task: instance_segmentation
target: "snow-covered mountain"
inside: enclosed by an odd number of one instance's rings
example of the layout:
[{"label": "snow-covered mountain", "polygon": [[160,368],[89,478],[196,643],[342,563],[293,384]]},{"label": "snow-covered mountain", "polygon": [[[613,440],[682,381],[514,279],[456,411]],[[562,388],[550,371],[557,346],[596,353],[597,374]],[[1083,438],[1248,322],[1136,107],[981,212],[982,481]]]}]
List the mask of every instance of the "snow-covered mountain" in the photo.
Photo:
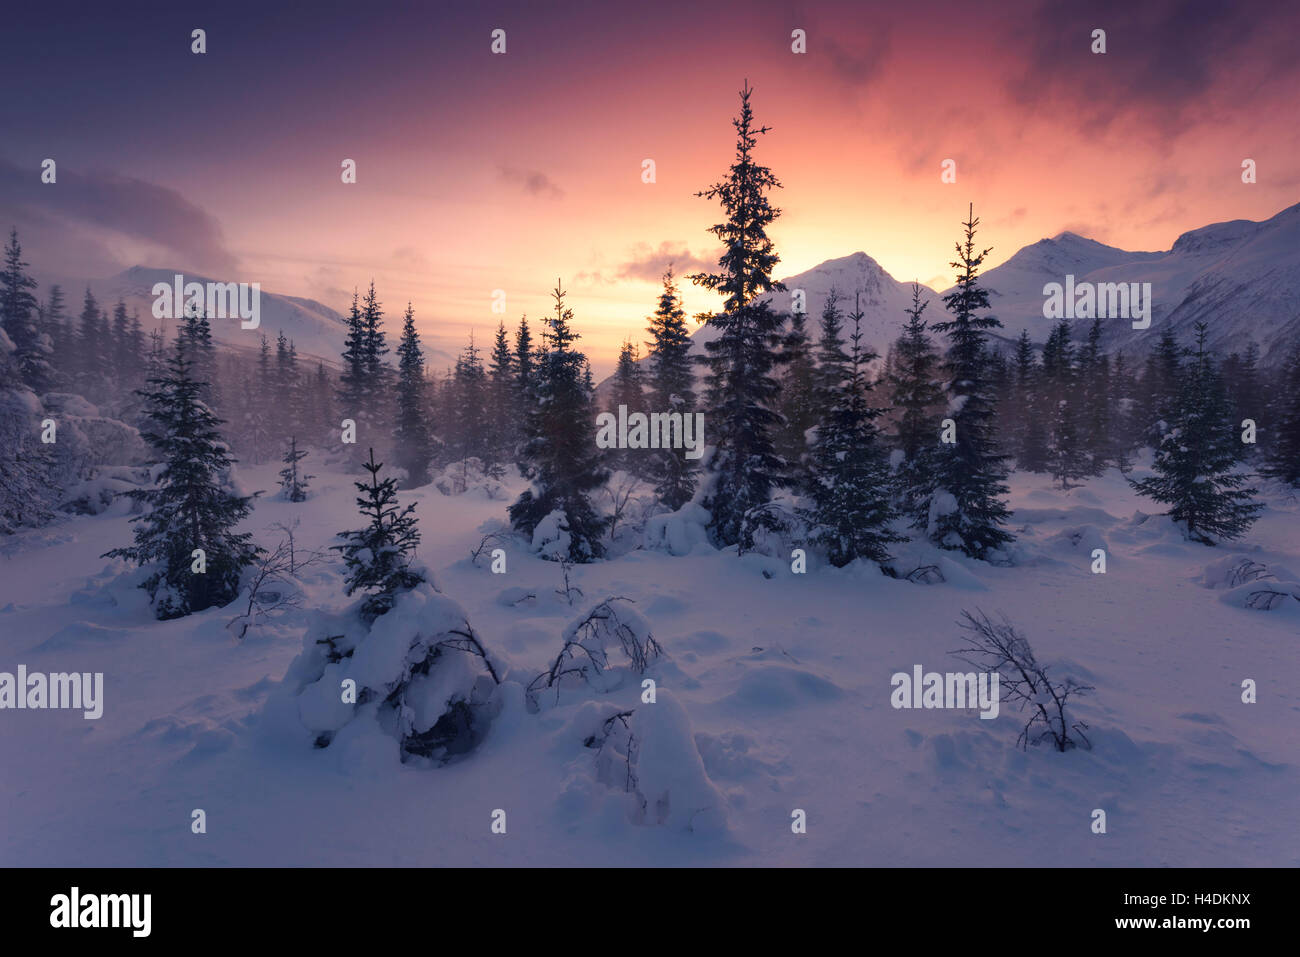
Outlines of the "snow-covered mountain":
[{"label": "snow-covered mountain", "polygon": [[[1128,252],[1066,232],[1023,248],[1007,261],[984,274],[984,286],[990,291],[991,311],[1003,322],[1002,336],[1012,341],[1026,328],[1036,343],[1044,342],[1055,320],[1043,317],[1044,285],[1073,275],[1076,283],[1151,283],[1152,308],[1150,329],[1137,330],[1125,319],[1105,319],[1103,341],[1107,347],[1141,355],[1153,347],[1166,325],[1172,325],[1179,342],[1190,343],[1193,323],[1203,319],[1210,326],[1209,343],[1219,353],[1242,351],[1251,338],[1260,344],[1264,364],[1277,364],[1300,332],[1300,210],[1299,203],[1262,222],[1242,220],[1214,224],[1184,233],[1166,252]],[[1075,326],[1087,326],[1091,320],[1082,319]]]},{"label": "snow-covered mountain", "polygon": [[[257,349],[262,333],[273,341],[281,330],[292,340],[299,355],[335,362],[342,351],[346,332],[343,317],[331,308],[311,299],[279,295],[262,289],[260,293],[260,326],[256,329],[242,329],[239,319],[214,319],[211,324],[214,338],[220,346],[237,349]],[[110,309],[121,298],[129,309],[138,309],[142,326],[148,332],[161,325],[169,339],[175,334],[175,320],[154,318],[152,309],[155,299],[152,290],[156,283],[172,284],[177,270],[135,266],[109,278],[91,281],[88,285],[102,308]],[[79,315],[84,286],[69,284],[64,286],[67,314]],[[207,283],[215,280],[185,272],[185,282]]]},{"label": "snow-covered mountain", "polygon": [[[1127,251],[1068,232],[1024,246],[1007,261],[983,274],[983,284],[990,294],[991,312],[1004,324],[997,337],[1010,344],[1027,328],[1034,343],[1043,344],[1055,321],[1043,316],[1044,286],[1073,275],[1076,283],[1151,283],[1152,315],[1150,328],[1136,331],[1127,319],[1104,319],[1104,345],[1141,356],[1155,345],[1165,325],[1171,323],[1180,342],[1190,343],[1193,323],[1204,318],[1210,325],[1210,345],[1218,352],[1243,351],[1250,338],[1260,344],[1264,365],[1276,365],[1300,335],[1300,207],[1299,203],[1262,222],[1238,220],[1210,225],[1182,234],[1168,251]],[[832,286],[840,292],[846,314],[851,310],[854,292],[861,292],[865,338],[881,355],[902,330],[911,301],[911,283],[897,281],[866,253],[858,252],[782,280],[788,291],[765,296],[780,312],[788,312],[794,289],[805,289],[812,336],[816,337],[816,321]],[[931,322],[941,319],[941,295],[923,286],[922,299],[931,302],[925,317]],[[717,334],[716,328],[705,325],[693,334],[698,352]],[[1080,338],[1092,320],[1075,320]]]},{"label": "snow-covered mountain", "polygon": [[[815,340],[819,334],[818,321],[830,291],[834,288],[839,294],[841,311],[845,319],[845,337],[853,330],[847,318],[854,309],[855,294],[864,315],[862,326],[864,344],[869,344],[883,355],[888,346],[900,333],[906,321],[905,311],[912,305],[912,283],[897,281],[866,253],[860,251],[846,257],[829,260],[809,270],[782,280],[787,290],[768,294],[761,298],[772,303],[774,309],[783,314],[790,312],[793,293],[801,288],[805,294],[805,307],[809,320],[808,334]],[[703,325],[693,336],[695,350],[702,353],[705,344],[719,334],[715,326]],[[925,315],[927,319],[937,314],[942,306],[933,290],[923,285],[921,289],[922,301],[931,302]]]}]

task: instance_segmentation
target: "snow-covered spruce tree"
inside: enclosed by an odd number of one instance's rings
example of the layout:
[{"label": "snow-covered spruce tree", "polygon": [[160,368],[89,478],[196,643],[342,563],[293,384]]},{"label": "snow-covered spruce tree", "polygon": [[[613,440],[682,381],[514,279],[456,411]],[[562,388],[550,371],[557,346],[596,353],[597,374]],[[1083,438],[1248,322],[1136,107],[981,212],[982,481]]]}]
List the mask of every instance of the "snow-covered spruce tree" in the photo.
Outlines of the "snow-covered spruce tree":
[{"label": "snow-covered spruce tree", "polygon": [[819,381],[813,354],[813,345],[807,329],[807,315],[802,312],[792,312],[788,329],[782,337],[780,358],[783,369],[780,380],[777,408],[783,420],[774,437],[776,451],[786,462],[790,470],[789,478],[794,486],[802,486],[808,474],[803,462],[808,452],[807,432],[819,422],[823,408],[819,405],[817,393]]},{"label": "snow-covered spruce tree", "polygon": [[[630,340],[626,340],[621,347],[613,378],[609,409],[617,418],[620,406],[625,407],[627,416],[637,412],[645,413],[645,396],[643,371],[639,363],[639,350]],[[646,451],[635,449],[607,449],[607,461],[610,466],[633,475],[640,475],[646,465]]]},{"label": "snow-covered spruce tree", "polygon": [[768,193],[781,185],[770,169],[753,160],[758,137],[770,131],[755,125],[750,100],[752,90],[747,83],[740,93],[742,109],[732,122],[737,134],[736,155],[726,178],[696,195],[719,201],[727,218],[709,229],[724,245],[717,273],[697,273],[690,277],[695,283],[724,296],[723,311],[707,318],[718,334],[706,344],[706,403],[716,447],[708,465],[710,484],[702,503],[711,514],[709,532],[717,546],[739,545],[742,552],[753,547],[752,522],[766,523],[766,509],[774,487],[783,479],[787,466],[774,449],[773,433],[782,420],[773,409],[780,387],[772,372],[780,340],[781,318],[761,295],[785,287],[772,278],[779,259],[765,230],[781,212],[769,203]]},{"label": "snow-covered spruce tree", "polygon": [[366,352],[367,347],[365,322],[360,309],[358,293],[354,290],[353,300],[345,322],[347,331],[342,354],[342,366],[337,397],[340,414],[344,417],[359,421],[366,404],[368,391]]},{"label": "snow-covered spruce tree", "polygon": [[241,574],[263,550],[251,543],[251,534],[234,532],[234,527],[251,513],[250,497],[241,497],[228,488],[228,474],[233,461],[217,427],[223,424],[199,397],[203,386],[192,374],[193,365],[180,340],[163,371],[150,379],[142,393],[147,421],[141,434],[162,460],[155,488],[129,490],[127,494],[147,508],[135,518],[134,545],[109,551],[105,557],[120,557],[153,570],[141,586],[149,592],[158,619],[171,619],[228,603],[239,594]]},{"label": "snow-covered spruce tree", "polygon": [[344,543],[330,547],[341,553],[346,567],[345,592],[349,597],[360,590],[367,595],[360,609],[365,618],[372,620],[390,609],[397,594],[413,587],[425,579],[410,566],[420,538],[412,502],[400,509],[397,500],[395,478],[379,479],[382,463],[376,463],[372,447],[363,467],[369,475],[369,482],[354,482],[359,494],[356,504],[368,523],[365,528],[339,533]]},{"label": "snow-covered spruce tree", "polygon": [[1102,350],[1100,342],[1102,331],[1101,318],[1095,317],[1090,327],[1088,336],[1079,354],[1076,384],[1082,437],[1088,460],[1087,476],[1100,476],[1117,458],[1116,440],[1113,429],[1115,403],[1111,391],[1111,358]]},{"label": "snow-covered spruce tree", "polygon": [[51,478],[54,461],[49,447],[41,443],[39,423],[42,407],[39,400],[23,381],[20,369],[14,357],[16,348],[4,330],[0,328],[0,534],[10,534],[21,528],[42,525],[53,517],[52,507],[58,492]]},{"label": "snow-covered spruce tree", "polygon": [[49,337],[40,330],[37,317],[37,302],[31,290],[37,289],[37,283],[26,271],[27,263],[22,260],[22,253],[16,229],[12,229],[9,240],[4,249],[3,267],[0,271],[0,325],[8,336],[13,347],[11,359],[24,383],[39,396],[53,386],[54,374],[50,364],[52,345]]},{"label": "snow-covered spruce tree", "polygon": [[816,358],[817,392],[816,401],[819,408],[826,407],[846,377],[846,372],[849,358],[843,347],[842,332],[843,320],[839,305],[840,293],[832,286],[825,300],[820,320],[820,333],[817,345]]},{"label": "snow-covered spruce tree", "polygon": [[489,384],[481,356],[471,331],[469,342],[456,361],[453,378],[453,386],[450,396],[450,417],[447,428],[447,444],[453,461],[461,463],[462,480],[468,475],[468,461],[475,457],[486,467],[490,450]]},{"label": "snow-covered spruce tree", "polygon": [[955,290],[943,298],[952,319],[933,325],[933,330],[947,334],[950,346],[946,361],[948,414],[955,424],[955,442],[940,444],[935,456],[935,487],[928,530],[930,539],[944,548],[959,549],[971,557],[982,558],[1015,538],[1003,528],[1010,513],[1000,497],[1007,494],[1005,457],[996,450],[993,433],[993,413],[986,376],[986,331],[1002,325],[995,317],[979,314],[989,307],[988,293],[978,282],[979,269],[990,250],[976,251],[973,238],[979,222],[970,209],[963,242],[956,243],[957,258],[951,265],[958,270]]},{"label": "snow-covered spruce tree", "polygon": [[505,464],[513,461],[518,427],[518,418],[515,400],[515,359],[504,322],[499,322],[488,367],[488,446],[489,450],[488,457],[493,463]]},{"label": "snow-covered spruce tree", "polygon": [[503,675],[470,625],[463,607],[439,593],[424,569],[412,562],[419,537],[412,505],[398,506],[395,479],[378,479],[382,465],[375,462],[372,448],[365,466],[370,482],[357,482],[359,509],[368,522],[365,528],[341,533],[342,544],[332,546],[344,555],[347,595],[362,592],[364,597],[338,615],[315,614],[304,640],[304,650],[290,666],[285,683],[295,697],[300,722],[313,734],[316,747],[326,748],[351,731],[353,744],[376,730],[397,740],[400,760],[425,759],[442,764],[473,749],[487,731],[491,693]]},{"label": "snow-covered spruce tree", "polygon": [[[655,313],[650,317],[648,354],[650,401],[655,411],[688,415],[695,410],[694,375],[690,354],[691,340],[679,292],[670,266],[663,278],[663,287]],[[697,486],[693,461],[685,457],[686,449],[660,449],[653,452],[650,475],[656,483],[655,494],[659,502],[675,512],[692,499]]]},{"label": "snow-covered spruce tree", "polygon": [[275,376],[273,385],[274,409],[280,429],[296,434],[302,431],[305,417],[304,392],[298,367],[296,350],[292,342],[284,336],[283,331],[279,331],[276,339]]},{"label": "snow-covered spruce tree", "polygon": [[558,282],[553,294],[556,305],[543,337],[544,349],[538,358],[533,407],[528,410],[527,441],[521,451],[523,475],[533,483],[508,510],[513,528],[531,537],[534,545],[546,559],[586,563],[603,555],[602,537],[609,522],[597,514],[588,494],[609,480],[592,432],[595,418],[591,397],[584,383],[585,356],[573,347],[578,334],[571,330],[572,311],[564,303],[565,294]]},{"label": "snow-covered spruce tree", "polygon": [[379,434],[386,434],[392,413],[390,385],[391,369],[382,358],[389,352],[382,326],[383,312],[377,300],[373,279],[362,303],[362,318],[364,329],[365,415]]},{"label": "snow-covered spruce tree", "polygon": [[216,381],[217,357],[209,320],[205,310],[195,305],[187,310],[177,330],[177,337],[192,364],[192,375],[199,386],[199,399],[210,409],[217,409],[221,403]]},{"label": "snow-covered spruce tree", "polygon": [[808,489],[814,506],[806,512],[813,540],[826,548],[830,562],[839,568],[859,558],[883,564],[889,560],[888,546],[903,539],[891,531],[889,524],[896,516],[889,497],[889,467],[876,420],[886,411],[872,404],[868,365],[879,356],[862,344],[861,322],[863,315],[855,296],[855,309],[850,318],[853,324],[846,377],[824,407],[808,454],[809,470]]},{"label": "snow-covered spruce tree", "polygon": [[430,480],[428,467],[433,454],[424,368],[424,360],[418,333],[415,328],[413,308],[409,302],[403,318],[403,329],[398,350],[397,408],[394,435],[396,461],[407,474],[407,487],[414,488],[428,484]]},{"label": "snow-covered spruce tree", "polygon": [[1078,484],[1078,480],[1092,473],[1092,459],[1085,446],[1083,428],[1077,400],[1080,393],[1080,371],[1076,366],[1074,350],[1070,338],[1069,320],[1061,318],[1050,334],[1043,353],[1043,378],[1050,414],[1049,433],[1047,446],[1046,469],[1063,490]]},{"label": "snow-covered spruce tree", "polygon": [[903,334],[895,343],[893,365],[887,381],[893,406],[897,413],[894,442],[902,454],[895,475],[900,510],[918,527],[924,528],[927,522],[934,470],[933,459],[936,433],[944,397],[941,379],[940,358],[926,330],[927,324],[921,317],[929,303],[921,301],[920,285],[914,281],[912,306],[907,311],[908,321]]},{"label": "snow-covered spruce tree", "polygon": [[1024,471],[1044,473],[1047,469],[1047,444],[1045,400],[1042,395],[1043,384],[1041,371],[1027,330],[1023,330],[1017,341],[1013,361],[1013,423],[1012,448],[1017,467]]},{"label": "snow-covered spruce tree", "polygon": [[529,438],[530,419],[529,414],[535,404],[537,353],[532,343],[532,334],[525,314],[521,320],[515,335],[514,373],[515,377],[515,411],[517,422],[515,446],[516,452],[516,463],[521,472],[525,467],[523,450]]},{"label": "snow-covered spruce tree", "polygon": [[1224,387],[1205,344],[1208,327],[1204,321],[1196,322],[1196,347],[1185,366],[1178,401],[1171,420],[1157,447],[1153,467],[1156,475],[1129,483],[1140,493],[1170,507],[1169,516],[1185,526],[1187,539],[1210,545],[1240,537],[1253,523],[1263,505],[1253,500],[1256,490],[1246,486],[1247,476],[1238,470],[1240,433],[1232,421]]},{"label": "snow-covered spruce tree", "polygon": [[1160,335],[1156,347],[1146,358],[1140,383],[1138,408],[1145,414],[1140,422],[1141,432],[1147,444],[1157,447],[1170,422],[1174,419],[1179,401],[1180,387],[1183,377],[1183,351],[1178,345],[1172,329],[1167,323]]},{"label": "snow-covered spruce tree", "polygon": [[290,439],[290,444],[282,460],[286,467],[279,472],[284,498],[290,502],[299,503],[306,500],[309,481],[313,476],[300,469],[298,463],[308,455],[307,450],[298,448],[295,436]]},{"label": "snow-covered spruce tree", "polygon": [[1295,346],[1288,355],[1276,378],[1270,417],[1271,421],[1261,472],[1270,478],[1295,486],[1300,486],[1300,346]]}]

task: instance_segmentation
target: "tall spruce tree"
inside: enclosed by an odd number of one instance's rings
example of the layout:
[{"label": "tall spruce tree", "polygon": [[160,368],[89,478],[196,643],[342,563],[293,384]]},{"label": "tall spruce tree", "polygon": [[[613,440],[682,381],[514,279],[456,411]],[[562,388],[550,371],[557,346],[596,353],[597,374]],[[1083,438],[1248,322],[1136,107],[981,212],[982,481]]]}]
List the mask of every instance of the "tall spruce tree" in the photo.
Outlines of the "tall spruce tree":
[{"label": "tall spruce tree", "polygon": [[489,412],[488,435],[488,457],[495,464],[512,462],[519,428],[519,415],[515,400],[515,359],[504,322],[499,322],[490,357],[488,369],[488,408]]},{"label": "tall spruce tree", "polygon": [[1087,449],[1077,398],[1080,393],[1080,370],[1077,366],[1074,348],[1071,341],[1069,320],[1061,318],[1049,336],[1043,355],[1043,378],[1049,423],[1046,469],[1064,490],[1076,485],[1079,479],[1091,473],[1091,460]]},{"label": "tall spruce tree", "polygon": [[5,246],[3,268],[0,272],[0,324],[14,346],[11,358],[22,381],[38,395],[50,389],[54,382],[54,374],[50,364],[50,357],[53,351],[51,343],[40,327],[37,302],[32,292],[38,284],[26,271],[28,264],[22,260],[22,252],[16,229],[12,229],[9,241]]},{"label": "tall spruce tree", "polygon": [[806,511],[813,540],[826,547],[829,561],[838,568],[860,558],[883,564],[889,560],[888,545],[904,540],[889,529],[895,513],[889,499],[889,468],[876,420],[886,411],[872,405],[868,365],[879,356],[862,344],[862,311],[855,297],[855,309],[850,318],[853,323],[846,376],[822,412],[809,453],[809,494],[814,506]]},{"label": "tall spruce tree", "polygon": [[913,282],[912,307],[906,311],[908,319],[904,332],[894,345],[894,360],[888,380],[892,404],[898,414],[895,429],[895,444],[902,454],[895,477],[900,508],[914,524],[924,528],[927,520],[934,473],[934,452],[937,442],[939,415],[944,397],[941,379],[940,357],[927,332],[927,323],[921,318],[928,304],[921,299],[920,284]]},{"label": "tall spruce tree", "polygon": [[[663,287],[655,312],[650,318],[648,352],[650,402],[656,411],[685,416],[692,414],[695,408],[694,375],[690,353],[691,341],[685,313],[671,266],[663,276]],[[685,448],[652,450],[650,476],[655,482],[655,494],[659,502],[675,512],[692,499],[697,486],[693,461],[686,458]]]},{"label": "tall spruce tree", "polygon": [[424,359],[418,333],[415,328],[413,307],[409,302],[403,318],[403,327],[398,351],[397,415],[394,434],[397,463],[406,473],[409,488],[422,487],[430,481],[428,467],[433,455],[424,372]]},{"label": "tall spruce tree", "polygon": [[338,399],[341,415],[356,420],[363,417],[368,395],[367,366],[367,331],[360,307],[358,293],[354,290],[353,300],[345,322],[347,330],[342,355],[342,369],[339,382]]},{"label": "tall spruce tree", "polygon": [[976,252],[974,237],[979,220],[973,216],[973,205],[964,226],[964,240],[956,244],[957,260],[950,264],[958,270],[955,290],[943,298],[952,319],[933,325],[935,331],[947,334],[950,346],[946,360],[948,412],[955,425],[955,441],[940,445],[935,458],[935,491],[928,531],[932,540],[945,548],[959,549],[969,556],[983,558],[1015,538],[1003,528],[1010,514],[1001,497],[1007,493],[1005,458],[995,447],[993,435],[993,412],[986,375],[986,332],[1002,325],[995,317],[979,314],[989,308],[988,292],[978,282],[979,270],[990,249]]},{"label": "tall spruce tree", "polygon": [[565,293],[558,282],[554,292],[555,312],[548,322],[543,338],[544,349],[538,362],[534,404],[528,411],[528,439],[521,451],[524,475],[532,484],[508,510],[514,529],[532,537],[540,523],[554,516],[554,527],[568,543],[562,554],[548,553],[545,557],[585,563],[603,556],[602,538],[609,521],[598,515],[588,495],[609,479],[591,431],[594,420],[591,396],[584,384],[585,356],[573,347],[579,335],[571,329],[572,311],[564,302]]},{"label": "tall spruce tree", "polygon": [[488,381],[481,355],[471,331],[469,342],[457,359],[454,370],[451,415],[448,429],[450,438],[449,446],[454,458],[464,466],[470,458],[477,458],[485,464],[488,446],[489,417],[488,400],[489,392]]},{"label": "tall spruce tree", "polygon": [[727,218],[709,229],[724,247],[717,272],[691,275],[692,281],[724,296],[723,311],[707,318],[718,334],[706,344],[707,403],[717,441],[708,468],[712,481],[702,502],[711,514],[709,533],[718,546],[739,545],[742,551],[752,547],[755,523],[767,524],[765,507],[787,467],[775,450],[772,436],[781,419],[773,409],[780,387],[772,372],[780,337],[781,319],[762,294],[785,287],[772,278],[779,259],[766,230],[781,212],[770,204],[767,193],[781,185],[770,169],[756,162],[753,155],[759,136],[771,131],[755,124],[750,101],[752,91],[747,82],[740,93],[741,109],[733,124],[737,136],[736,155],[726,178],[696,195],[719,201]]},{"label": "tall spruce tree", "polygon": [[1261,472],[1268,477],[1293,486],[1300,486],[1300,344],[1290,351],[1276,375],[1273,400],[1270,404],[1270,426],[1266,434],[1267,439]]},{"label": "tall spruce tree", "polygon": [[53,458],[51,446],[43,444],[39,438],[39,402],[24,381],[14,355],[13,344],[6,332],[0,329],[0,534],[10,534],[21,528],[42,525],[54,517],[52,507],[59,491],[52,479]]},{"label": "tall spruce tree", "polygon": [[793,485],[801,485],[807,473],[803,461],[808,451],[807,432],[821,420],[817,393],[819,384],[818,373],[813,354],[814,348],[807,327],[807,313],[796,311],[791,313],[788,329],[782,337],[780,358],[783,365],[777,407],[783,421],[775,432],[774,441],[777,453],[786,461],[790,471],[788,479]]},{"label": "tall spruce tree", "polygon": [[1240,537],[1253,523],[1263,504],[1252,500],[1257,490],[1247,486],[1247,477],[1237,469],[1239,436],[1214,362],[1206,347],[1207,323],[1196,322],[1196,346],[1184,368],[1178,400],[1156,452],[1153,464],[1155,475],[1131,483],[1139,493],[1171,507],[1168,514],[1176,522],[1184,523],[1188,539],[1210,545]]},{"label": "tall spruce tree", "polygon": [[1045,472],[1047,468],[1047,402],[1043,395],[1043,377],[1028,331],[1024,329],[1017,341],[1013,361],[1013,409],[1010,413],[1014,424],[1013,449],[1017,467],[1022,470],[1032,472]]},{"label": "tall spruce tree", "polygon": [[[620,407],[624,407],[628,417],[637,412],[644,413],[644,386],[642,369],[639,363],[639,350],[630,340],[626,340],[621,347],[614,374],[609,409],[617,417],[620,413]],[[608,449],[607,456],[609,464],[632,475],[640,475],[645,470],[647,449]]]},{"label": "tall spruce tree", "polygon": [[155,488],[129,490],[127,494],[147,508],[135,518],[134,545],[109,551],[105,557],[119,557],[153,569],[141,586],[149,592],[158,619],[175,618],[231,602],[239,592],[241,575],[262,550],[251,543],[251,534],[233,531],[236,525],[251,513],[251,497],[238,496],[228,486],[228,473],[233,461],[218,429],[222,423],[201,399],[202,384],[192,374],[194,364],[179,341],[164,371],[149,380],[147,389],[142,391],[148,423],[142,434],[163,463]]}]

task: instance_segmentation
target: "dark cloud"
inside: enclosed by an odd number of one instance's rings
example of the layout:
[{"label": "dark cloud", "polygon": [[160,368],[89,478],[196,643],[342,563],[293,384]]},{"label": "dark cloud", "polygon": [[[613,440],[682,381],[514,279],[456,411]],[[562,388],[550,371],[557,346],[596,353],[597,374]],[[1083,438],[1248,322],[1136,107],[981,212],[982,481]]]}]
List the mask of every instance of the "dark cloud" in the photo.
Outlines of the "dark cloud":
[{"label": "dark cloud", "polygon": [[12,224],[32,234],[27,244],[57,261],[43,263],[43,269],[68,273],[134,265],[142,252],[158,258],[151,264],[191,270],[209,275],[225,275],[235,271],[236,259],[226,248],[219,224],[211,215],[172,189],[113,173],[81,171],[58,165],[55,184],[42,184],[39,167],[22,168],[0,159],[0,222],[6,227]]},{"label": "dark cloud", "polygon": [[[1137,121],[1150,133],[1166,139],[1195,123],[1205,122],[1215,106],[1230,108],[1237,95],[1249,100],[1254,72],[1239,70],[1241,62],[1255,63],[1258,73],[1276,78],[1297,73],[1295,51],[1276,39],[1294,33],[1295,18],[1285,4],[1268,4],[1243,0],[1102,0],[1084,5],[1041,0],[1012,32],[1015,48],[1026,52],[1025,60],[1007,86],[1013,101],[1042,112],[1066,112],[1085,131],[1103,130],[1118,122]],[[1106,54],[1091,53],[1093,30],[1106,31]]]},{"label": "dark cloud", "polygon": [[536,196],[548,196],[558,198],[564,196],[564,191],[549,178],[545,173],[535,170],[528,170],[506,165],[501,167],[500,173],[503,180],[519,186],[528,194]]}]

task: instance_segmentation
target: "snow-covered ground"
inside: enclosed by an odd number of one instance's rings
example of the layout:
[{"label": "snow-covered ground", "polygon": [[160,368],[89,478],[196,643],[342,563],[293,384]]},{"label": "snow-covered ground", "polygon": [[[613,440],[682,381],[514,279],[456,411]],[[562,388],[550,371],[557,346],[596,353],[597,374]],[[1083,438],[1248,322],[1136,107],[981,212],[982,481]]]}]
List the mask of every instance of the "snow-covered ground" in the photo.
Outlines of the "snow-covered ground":
[{"label": "snow-covered ground", "polygon": [[[0,550],[0,670],[104,672],[104,717],[85,721],[80,712],[12,710],[0,714],[0,865],[912,865],[1283,866],[1299,864],[1300,600],[1266,611],[1236,607],[1206,568],[1238,552],[1293,581],[1300,572],[1300,504],[1276,496],[1244,542],[1216,549],[1185,543],[1164,518],[1133,521],[1136,510],[1154,511],[1113,472],[1065,494],[1037,475],[1012,477],[1019,564],[1001,568],[944,554],[945,582],[927,585],[889,579],[872,569],[815,567],[795,576],[787,562],[697,549],[684,557],[641,549],[570,572],[583,597],[563,599],[561,567],[510,547],[506,575],[467,560],[485,532],[501,527],[506,502],[474,492],[451,497],[430,486],[401,498],[419,502],[423,560],[520,684],[550,665],[567,624],[608,595],[631,598],[667,654],[648,672],[658,680],[659,703],[642,706],[637,674],[606,694],[570,687],[533,714],[509,684],[485,742],[466,758],[434,769],[399,764],[396,741],[378,735],[319,750],[288,708],[281,680],[303,644],[304,614],[292,614],[236,642],[226,627],[234,608],[161,624],[100,554],[129,540],[125,515],[82,517],[8,539]],[[958,615],[975,608],[1008,614],[1044,662],[1097,688],[1075,711],[1089,726],[1092,751],[1018,750],[1019,715],[1006,704],[995,721],[960,710],[897,710],[889,704],[895,671],[969,671],[947,653],[959,647]],[[709,827],[632,823],[628,796],[583,742],[615,709],[663,708],[643,730],[642,767],[694,801],[719,796]],[[241,471],[246,487],[268,489],[248,525],[265,544],[279,537],[269,526],[299,518],[298,543],[323,548],[340,529],[359,526],[351,478],[314,462],[314,498],[297,506],[274,497],[276,464]],[[310,606],[333,611],[345,606],[336,554],[305,574]],[[1095,547],[1107,550],[1107,573],[1091,573]],[[206,811],[206,834],[191,833],[192,810]],[[1244,679],[1258,684],[1258,703],[1241,702]],[[1106,810],[1107,833],[1092,833],[1092,811]],[[807,834],[792,833],[794,810],[806,811]],[[506,811],[506,834],[492,833],[496,810]]]}]

